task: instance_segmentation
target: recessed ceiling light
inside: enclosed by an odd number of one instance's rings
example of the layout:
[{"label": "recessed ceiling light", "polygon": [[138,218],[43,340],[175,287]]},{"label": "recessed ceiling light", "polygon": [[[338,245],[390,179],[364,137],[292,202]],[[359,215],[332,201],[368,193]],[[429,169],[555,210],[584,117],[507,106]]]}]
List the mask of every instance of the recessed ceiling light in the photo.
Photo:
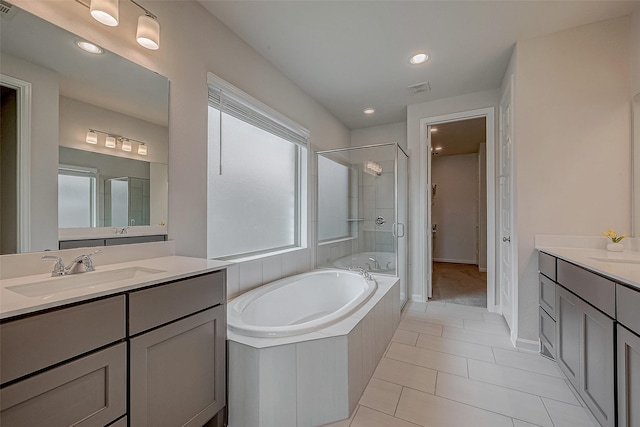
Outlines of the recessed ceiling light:
[{"label": "recessed ceiling light", "polygon": [[423,53],[419,53],[411,57],[409,62],[414,65],[421,64],[425,62],[429,59],[428,55]]},{"label": "recessed ceiling light", "polygon": [[100,54],[104,53],[104,50],[98,46],[89,42],[80,40],[76,41],[76,45],[81,49],[89,53],[96,54]]},{"label": "recessed ceiling light", "polygon": [[375,109],[373,108],[365,108],[363,111],[364,114],[370,115],[374,113],[375,111]]},{"label": "recessed ceiling light", "polygon": [[433,128],[429,129],[431,130],[429,131],[433,133],[438,131],[438,128],[431,127]]}]

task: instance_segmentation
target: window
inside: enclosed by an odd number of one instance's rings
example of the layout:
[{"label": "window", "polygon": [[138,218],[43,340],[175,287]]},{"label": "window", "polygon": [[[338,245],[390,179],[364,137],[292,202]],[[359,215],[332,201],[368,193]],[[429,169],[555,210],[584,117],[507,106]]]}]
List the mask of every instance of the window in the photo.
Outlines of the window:
[{"label": "window", "polygon": [[210,75],[209,81],[208,136],[209,157],[208,200],[208,258],[247,256],[303,246],[303,232],[306,214],[306,197],[307,131],[220,79]]},{"label": "window", "polygon": [[317,159],[318,163],[318,225],[317,229],[319,242],[335,240],[350,237],[350,226],[348,219],[350,218],[349,207],[349,193],[350,183],[349,176],[350,174],[349,167],[328,158],[323,155],[318,155]]},{"label": "window", "polygon": [[75,228],[96,227],[96,191],[97,171],[96,169],[73,166],[60,165],[58,175],[58,220],[59,228]]}]

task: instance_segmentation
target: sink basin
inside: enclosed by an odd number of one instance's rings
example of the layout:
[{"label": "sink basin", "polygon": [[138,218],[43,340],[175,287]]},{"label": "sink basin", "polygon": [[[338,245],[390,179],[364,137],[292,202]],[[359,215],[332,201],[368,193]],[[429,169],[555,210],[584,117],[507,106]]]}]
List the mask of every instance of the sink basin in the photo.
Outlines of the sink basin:
[{"label": "sink basin", "polygon": [[7,287],[7,289],[27,297],[37,297],[55,294],[75,289],[86,288],[94,288],[106,283],[123,280],[138,278],[165,272],[166,271],[139,267],[130,267],[121,269],[104,271],[98,271],[59,277],[53,277],[46,280],[19,285]]},{"label": "sink basin", "polygon": [[601,262],[615,263],[628,264],[636,264],[640,265],[640,260],[634,259],[612,258],[603,258],[591,257],[590,259]]}]

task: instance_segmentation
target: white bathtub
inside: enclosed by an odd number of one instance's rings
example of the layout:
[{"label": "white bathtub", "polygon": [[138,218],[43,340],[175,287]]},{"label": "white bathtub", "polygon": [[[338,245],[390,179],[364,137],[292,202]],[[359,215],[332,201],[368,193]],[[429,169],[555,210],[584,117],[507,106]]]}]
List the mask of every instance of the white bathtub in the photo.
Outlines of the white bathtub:
[{"label": "white bathtub", "polygon": [[[340,258],[333,262],[333,267],[344,269],[349,269],[350,267],[357,266],[364,268],[371,272],[385,274],[395,274],[396,264],[396,257],[395,253],[383,252],[364,252],[350,255]],[[377,260],[378,266],[375,265]]]},{"label": "white bathtub", "polygon": [[282,337],[309,333],[326,327],[348,316],[369,299],[377,287],[375,280],[367,280],[358,273],[339,270],[316,270],[276,281],[246,293],[230,302],[227,309],[228,330],[241,335],[255,337]]}]

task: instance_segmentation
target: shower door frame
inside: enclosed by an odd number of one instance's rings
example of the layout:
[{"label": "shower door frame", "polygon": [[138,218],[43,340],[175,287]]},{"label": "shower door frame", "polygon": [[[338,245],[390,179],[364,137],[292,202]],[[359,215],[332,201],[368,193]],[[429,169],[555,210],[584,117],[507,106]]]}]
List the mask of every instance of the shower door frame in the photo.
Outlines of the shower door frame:
[{"label": "shower door frame", "polygon": [[[399,273],[399,239],[403,238],[408,243],[408,238],[407,231],[408,227],[409,211],[408,205],[409,187],[408,164],[409,156],[397,141],[391,142],[340,148],[327,150],[315,151],[316,158],[315,159],[317,166],[317,155],[357,150],[374,149],[389,146],[395,146],[394,159],[394,224],[393,229],[396,264],[396,272],[395,276],[401,279]],[[399,165],[398,157],[399,156],[398,149],[407,157],[407,204],[405,221],[403,224],[403,236],[398,238],[397,232],[399,205],[398,189],[399,185],[398,181]],[[409,270],[408,266],[409,256],[407,243],[407,247],[405,251],[406,265],[404,268],[405,272],[404,285],[401,282],[401,287],[405,286],[405,300],[401,301],[401,310],[411,298],[411,292],[409,280]],[[315,201],[316,211],[318,207],[318,193],[317,188],[318,182],[316,182]],[[316,238],[315,246],[317,247],[318,226],[316,220],[316,227],[315,234]],[[317,269],[317,254],[314,258],[314,265]]]}]

